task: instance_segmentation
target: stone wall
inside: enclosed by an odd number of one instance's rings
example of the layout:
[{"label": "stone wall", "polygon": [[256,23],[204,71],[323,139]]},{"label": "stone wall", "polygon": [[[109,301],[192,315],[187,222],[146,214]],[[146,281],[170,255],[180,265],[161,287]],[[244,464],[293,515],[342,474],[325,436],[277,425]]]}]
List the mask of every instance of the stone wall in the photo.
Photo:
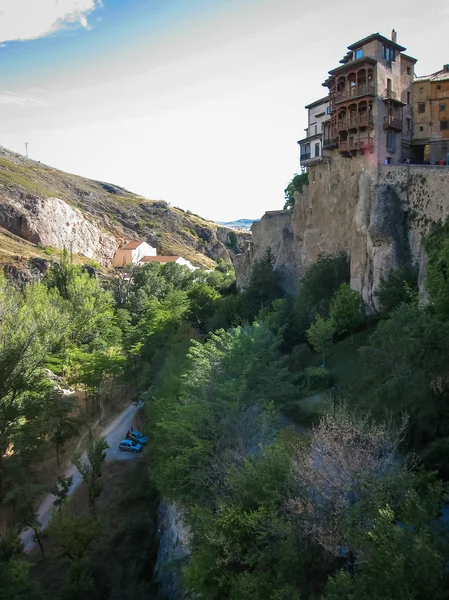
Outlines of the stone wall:
[{"label": "stone wall", "polygon": [[416,261],[421,267],[420,280],[422,289],[426,259],[422,241],[431,224],[445,220],[449,215],[449,168],[411,165],[376,167],[374,157],[359,157],[348,160],[334,155],[331,160],[312,167],[309,172],[309,185],[303,194],[297,194],[293,212],[281,211],[267,213],[253,228],[253,241],[235,263],[238,286],[245,287],[253,262],[261,257],[269,245],[276,257],[275,268],[282,272],[287,290],[292,292],[310,265],[315,262],[320,253],[333,253],[346,250],[351,259],[351,286],[361,293],[369,312],[374,313],[378,309],[375,292],[390,270]]}]

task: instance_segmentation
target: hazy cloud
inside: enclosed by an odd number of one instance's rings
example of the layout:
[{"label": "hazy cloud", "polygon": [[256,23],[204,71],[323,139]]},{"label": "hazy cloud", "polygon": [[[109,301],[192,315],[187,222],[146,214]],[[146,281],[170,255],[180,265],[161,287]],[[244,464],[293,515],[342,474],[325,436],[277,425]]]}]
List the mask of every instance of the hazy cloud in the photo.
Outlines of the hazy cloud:
[{"label": "hazy cloud", "polygon": [[45,101],[35,95],[43,90],[37,89],[31,89],[26,92],[15,92],[0,90],[0,104],[16,105],[23,106],[44,107],[50,105]]},{"label": "hazy cloud", "polygon": [[63,28],[68,24],[78,23],[81,27],[89,28],[87,17],[92,11],[102,5],[101,0],[1,0],[0,25],[0,41],[23,40],[34,39],[48,35]]}]

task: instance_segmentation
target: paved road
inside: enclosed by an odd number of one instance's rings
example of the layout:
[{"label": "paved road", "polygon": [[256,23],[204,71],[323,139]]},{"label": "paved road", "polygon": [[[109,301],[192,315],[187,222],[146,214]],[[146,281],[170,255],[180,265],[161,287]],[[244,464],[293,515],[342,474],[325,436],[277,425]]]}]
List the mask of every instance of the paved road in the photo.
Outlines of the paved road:
[{"label": "paved road", "polygon": [[[128,428],[132,425],[136,412],[140,409],[136,406],[130,405],[112,422],[102,431],[100,435],[105,437],[110,447],[107,452],[106,460],[128,460],[133,459],[139,455],[129,452],[120,452],[118,448],[119,442],[124,439]],[[38,519],[42,526],[42,530],[46,528],[49,522],[55,496],[49,494],[44,500],[39,507],[38,514]],[[72,476],[73,478],[72,485],[69,491],[69,495],[73,494],[80,484],[82,480],[77,469],[73,465],[64,472],[65,477]],[[26,552],[30,552],[35,545],[33,538],[33,530],[27,529],[21,533],[20,537]]]}]

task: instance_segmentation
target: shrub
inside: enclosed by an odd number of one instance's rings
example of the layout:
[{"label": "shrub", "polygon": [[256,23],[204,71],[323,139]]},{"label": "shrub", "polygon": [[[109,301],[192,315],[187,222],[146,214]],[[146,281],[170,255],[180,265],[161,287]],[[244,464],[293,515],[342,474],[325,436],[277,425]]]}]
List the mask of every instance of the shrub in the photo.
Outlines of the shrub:
[{"label": "shrub", "polygon": [[418,289],[418,273],[417,269],[414,265],[413,267],[406,267],[390,271],[389,275],[381,281],[379,288],[374,294],[379,301],[381,313],[389,313],[402,303],[408,303],[417,297]]},{"label": "shrub", "polygon": [[332,383],[332,377],[328,370],[323,367],[309,367],[304,370],[304,376],[302,384],[302,390],[304,394],[312,394],[329,389]]}]

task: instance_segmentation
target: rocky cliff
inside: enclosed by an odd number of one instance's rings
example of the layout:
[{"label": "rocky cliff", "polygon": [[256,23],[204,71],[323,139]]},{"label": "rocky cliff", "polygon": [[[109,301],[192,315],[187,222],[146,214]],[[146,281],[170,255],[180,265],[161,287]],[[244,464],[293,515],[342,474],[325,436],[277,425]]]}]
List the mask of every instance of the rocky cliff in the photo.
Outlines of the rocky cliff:
[{"label": "rocky cliff", "polygon": [[352,287],[360,291],[370,312],[375,312],[377,308],[375,293],[381,280],[392,269],[408,263],[417,263],[420,268],[420,282],[422,286],[426,261],[423,239],[432,223],[444,221],[449,213],[449,169],[445,167],[418,166],[412,165],[374,167],[367,157],[346,159],[336,155],[331,160],[312,167],[309,173],[309,184],[302,194],[297,194],[293,211],[278,211],[266,213],[260,223],[255,223],[252,228],[253,237],[242,254],[234,260],[238,284],[242,289],[246,285],[253,262],[262,256],[269,245],[275,256],[275,268],[281,272],[288,291],[294,291],[306,270],[322,252],[331,253],[345,250],[350,258]]},{"label": "rocky cliff", "polygon": [[[231,229],[203,219],[160,200],[150,200],[132,193],[122,187],[69,174],[31,160],[0,147],[0,227],[40,248],[70,249],[75,253],[94,259],[104,266],[108,266],[117,248],[129,239],[145,240],[157,249],[160,254],[180,255],[199,266],[212,267],[219,258],[229,261],[232,255],[242,251],[251,234],[235,232],[230,238]],[[4,238],[0,236],[0,259],[7,257],[9,248]]]}]

